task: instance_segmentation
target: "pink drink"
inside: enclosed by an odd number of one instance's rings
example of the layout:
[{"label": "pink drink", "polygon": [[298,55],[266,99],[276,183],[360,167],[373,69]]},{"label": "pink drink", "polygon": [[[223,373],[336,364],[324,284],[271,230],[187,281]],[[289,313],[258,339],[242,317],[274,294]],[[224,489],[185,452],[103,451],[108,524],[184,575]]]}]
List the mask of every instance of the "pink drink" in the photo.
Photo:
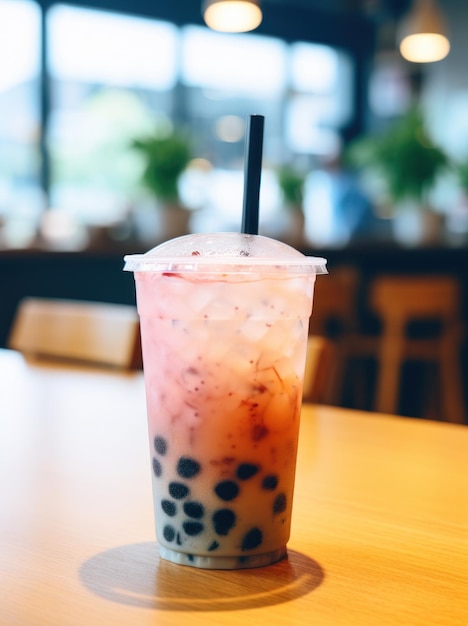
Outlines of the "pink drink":
[{"label": "pink drink", "polygon": [[199,567],[228,569],[266,565],[285,556],[290,527],[306,346],[315,275],[324,269],[324,259],[310,259],[284,244],[262,237],[230,233],[213,236],[192,235],[167,242],[128,265],[135,270],[138,308],[140,314],[151,453],[155,519],[161,557],[172,561]]}]

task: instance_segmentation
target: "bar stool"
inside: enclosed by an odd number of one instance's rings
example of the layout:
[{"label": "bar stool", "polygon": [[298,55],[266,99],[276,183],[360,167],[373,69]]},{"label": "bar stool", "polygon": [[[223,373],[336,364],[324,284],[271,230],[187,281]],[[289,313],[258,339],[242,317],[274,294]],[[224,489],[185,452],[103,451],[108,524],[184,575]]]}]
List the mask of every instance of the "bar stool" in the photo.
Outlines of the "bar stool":
[{"label": "bar stool", "polygon": [[[369,289],[369,305],[382,321],[382,332],[377,344],[377,357],[379,368],[376,393],[375,409],[381,412],[396,413],[398,408],[401,368],[405,360],[413,359],[436,363],[439,374],[438,379],[441,402],[441,418],[449,422],[464,423],[464,404],[462,384],[460,346],[462,331],[460,312],[460,288],[457,280],[449,276],[381,276],[372,283]],[[435,321],[440,325],[440,332],[435,336],[420,338],[408,337],[407,329],[409,322],[418,320]]]},{"label": "bar stool", "polygon": [[332,365],[329,369],[329,378],[326,391],[323,391],[322,398],[325,403],[339,405],[341,400],[345,371],[350,352],[350,339],[355,334],[357,315],[357,293],[359,282],[359,273],[355,267],[342,265],[331,269],[328,275],[318,276],[315,283],[313,309],[309,327],[309,335],[326,337],[329,341],[327,349]]},{"label": "bar stool", "polygon": [[304,376],[303,399],[304,402],[324,404],[328,403],[328,393],[330,377],[332,375],[334,362],[334,353],[331,342],[325,337],[309,335],[307,345],[306,362]]}]

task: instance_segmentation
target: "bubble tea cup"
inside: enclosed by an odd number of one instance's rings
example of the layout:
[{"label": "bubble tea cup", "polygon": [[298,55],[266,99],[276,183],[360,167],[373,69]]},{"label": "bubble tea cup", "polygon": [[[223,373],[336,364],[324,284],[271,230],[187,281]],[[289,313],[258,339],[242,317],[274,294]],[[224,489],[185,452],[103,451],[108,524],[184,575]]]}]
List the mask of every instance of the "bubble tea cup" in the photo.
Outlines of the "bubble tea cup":
[{"label": "bubble tea cup", "polygon": [[145,254],[126,256],[125,270],[134,272],[141,331],[148,420],[156,534],[162,559],[200,568],[231,569],[264,566],[284,558],[290,533],[297,446],[308,330],[316,275],[327,271],[325,259],[305,256],[288,245],[266,237],[239,233],[191,234],[164,243]]}]

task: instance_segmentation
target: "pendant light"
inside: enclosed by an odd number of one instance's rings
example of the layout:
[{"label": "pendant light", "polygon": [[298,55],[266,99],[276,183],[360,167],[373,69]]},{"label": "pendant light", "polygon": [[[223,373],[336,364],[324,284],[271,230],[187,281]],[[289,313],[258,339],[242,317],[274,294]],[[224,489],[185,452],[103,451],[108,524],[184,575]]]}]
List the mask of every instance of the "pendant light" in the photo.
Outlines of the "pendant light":
[{"label": "pendant light", "polygon": [[262,13],[259,0],[204,0],[202,4],[202,9],[204,20],[208,27],[214,30],[224,32],[245,32],[250,31],[258,27],[262,20]]},{"label": "pendant light", "polygon": [[448,39],[446,26],[444,18],[435,0],[414,0],[412,8],[400,24],[397,35],[401,54],[407,60],[412,62],[423,63],[435,62],[441,60],[447,56],[450,50],[450,43]]}]

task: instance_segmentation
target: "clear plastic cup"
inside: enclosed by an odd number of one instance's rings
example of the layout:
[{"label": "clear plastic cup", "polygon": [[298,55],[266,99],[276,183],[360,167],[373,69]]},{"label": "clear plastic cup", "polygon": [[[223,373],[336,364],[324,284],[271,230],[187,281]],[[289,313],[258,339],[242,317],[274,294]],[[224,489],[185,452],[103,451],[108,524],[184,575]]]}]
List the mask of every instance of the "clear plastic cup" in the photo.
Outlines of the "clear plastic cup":
[{"label": "clear plastic cup", "polygon": [[220,233],[188,235],[166,242],[143,255],[125,256],[125,270],[135,272],[137,303],[140,319],[148,418],[156,532],[162,559],[202,568],[231,569],[264,566],[285,557],[290,532],[297,446],[308,330],[316,274],[326,273],[325,259],[306,256],[281,242],[257,235]]}]

